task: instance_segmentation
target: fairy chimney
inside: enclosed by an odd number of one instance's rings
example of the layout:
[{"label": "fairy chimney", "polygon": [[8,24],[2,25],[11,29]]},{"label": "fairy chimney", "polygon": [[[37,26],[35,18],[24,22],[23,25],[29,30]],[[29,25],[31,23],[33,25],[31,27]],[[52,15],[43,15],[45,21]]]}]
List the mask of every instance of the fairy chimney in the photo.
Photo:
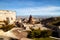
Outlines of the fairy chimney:
[{"label": "fairy chimney", "polygon": [[28,21],[28,23],[33,24],[35,23],[34,19],[31,14]]}]

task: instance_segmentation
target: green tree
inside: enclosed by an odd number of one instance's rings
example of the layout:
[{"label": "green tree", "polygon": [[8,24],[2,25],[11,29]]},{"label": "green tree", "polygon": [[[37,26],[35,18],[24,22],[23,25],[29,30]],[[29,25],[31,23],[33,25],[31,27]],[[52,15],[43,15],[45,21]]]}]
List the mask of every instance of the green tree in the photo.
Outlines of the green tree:
[{"label": "green tree", "polygon": [[40,38],[41,31],[42,30],[38,29],[37,30],[31,29],[32,30],[28,32],[28,36],[26,37],[31,38]]},{"label": "green tree", "polygon": [[52,35],[52,32],[49,30],[44,30],[42,31],[41,32],[41,37],[48,37]]},{"label": "green tree", "polygon": [[44,30],[36,29],[36,30],[32,28],[31,27],[31,31],[28,32],[28,36],[26,37],[31,38],[39,38],[44,37],[42,38],[48,37],[52,35],[52,31],[50,30]]}]

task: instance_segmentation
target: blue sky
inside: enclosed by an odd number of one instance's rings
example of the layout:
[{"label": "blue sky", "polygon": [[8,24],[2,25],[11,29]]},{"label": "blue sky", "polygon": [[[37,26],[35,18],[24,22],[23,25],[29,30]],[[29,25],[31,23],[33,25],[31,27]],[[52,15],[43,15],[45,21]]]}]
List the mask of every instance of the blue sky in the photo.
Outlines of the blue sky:
[{"label": "blue sky", "polygon": [[37,15],[50,16],[60,16],[60,0],[0,0],[0,10],[9,10],[16,11],[17,15]]}]

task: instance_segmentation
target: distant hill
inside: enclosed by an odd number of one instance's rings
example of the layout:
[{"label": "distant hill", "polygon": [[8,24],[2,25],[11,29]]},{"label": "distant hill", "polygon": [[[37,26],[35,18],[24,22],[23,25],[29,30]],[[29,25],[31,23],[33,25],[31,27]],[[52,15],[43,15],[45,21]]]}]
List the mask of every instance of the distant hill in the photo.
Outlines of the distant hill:
[{"label": "distant hill", "polygon": [[49,26],[50,25],[60,26],[60,17],[50,17],[52,18],[48,18],[41,21],[43,24],[47,24],[47,22]]},{"label": "distant hill", "polygon": [[[48,18],[52,16],[45,16],[35,15],[31,15],[35,18]],[[29,16],[17,16],[17,18],[29,18]]]}]

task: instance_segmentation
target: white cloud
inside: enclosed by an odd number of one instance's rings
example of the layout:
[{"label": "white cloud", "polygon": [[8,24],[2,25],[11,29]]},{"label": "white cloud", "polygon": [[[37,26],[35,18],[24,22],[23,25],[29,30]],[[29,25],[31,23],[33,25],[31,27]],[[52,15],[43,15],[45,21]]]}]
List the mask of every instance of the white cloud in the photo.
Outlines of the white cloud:
[{"label": "white cloud", "polygon": [[43,7],[36,7],[26,8],[14,9],[17,11],[18,15],[31,15],[29,14],[34,15],[60,15],[60,11],[59,13],[60,9],[60,7],[54,6],[45,6]]}]

